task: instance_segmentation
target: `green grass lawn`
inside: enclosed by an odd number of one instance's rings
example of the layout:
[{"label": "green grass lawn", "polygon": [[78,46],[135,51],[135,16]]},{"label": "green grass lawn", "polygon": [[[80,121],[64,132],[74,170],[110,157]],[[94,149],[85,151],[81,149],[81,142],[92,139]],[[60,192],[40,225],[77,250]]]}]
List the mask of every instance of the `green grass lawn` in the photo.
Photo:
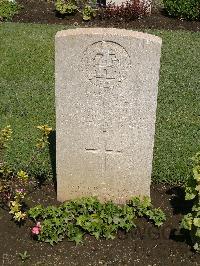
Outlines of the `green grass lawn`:
[{"label": "green grass lawn", "polygon": [[[55,129],[54,77],[54,36],[57,31],[65,28],[65,26],[4,23],[0,25],[0,53],[1,57],[0,66],[0,128],[10,124],[14,130],[12,144],[7,154],[6,160],[13,165],[15,169],[19,169],[25,166],[31,156],[38,134],[37,125],[46,123]],[[191,167],[189,158],[193,156],[200,148],[200,94],[199,90],[200,78],[200,33],[196,33],[181,31],[163,31],[149,31],[163,38],[163,42],[159,90],[157,116],[155,146],[153,168],[153,180],[157,182],[178,183],[184,180],[190,172]],[[32,172],[48,174],[52,172],[49,153],[47,149],[45,156],[40,157],[40,165],[33,164],[29,167]]]}]

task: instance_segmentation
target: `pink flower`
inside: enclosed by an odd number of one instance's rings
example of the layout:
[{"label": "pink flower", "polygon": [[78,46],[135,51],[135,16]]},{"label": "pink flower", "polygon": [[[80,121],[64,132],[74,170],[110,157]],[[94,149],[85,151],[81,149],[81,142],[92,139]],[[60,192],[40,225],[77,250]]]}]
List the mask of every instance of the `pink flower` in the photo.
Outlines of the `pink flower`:
[{"label": "pink flower", "polygon": [[33,235],[38,235],[39,234],[41,230],[41,226],[40,222],[37,222],[36,226],[33,227],[31,231]]},{"label": "pink flower", "polygon": [[40,229],[37,227],[33,227],[31,231],[33,233],[31,234],[38,235],[40,233]]}]

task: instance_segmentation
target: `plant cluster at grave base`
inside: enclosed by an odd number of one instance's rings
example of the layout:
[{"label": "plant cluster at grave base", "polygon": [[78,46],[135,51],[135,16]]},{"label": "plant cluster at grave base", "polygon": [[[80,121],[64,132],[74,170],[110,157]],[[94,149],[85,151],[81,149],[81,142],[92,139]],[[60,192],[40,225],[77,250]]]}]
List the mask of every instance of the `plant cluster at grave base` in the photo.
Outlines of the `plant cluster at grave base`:
[{"label": "plant cluster at grave base", "polygon": [[128,0],[124,1],[121,5],[116,5],[113,3],[109,3],[105,6],[101,8],[98,8],[96,0],[91,1],[85,0],[78,1],[76,0],[56,0],[55,5],[56,11],[62,15],[72,15],[76,13],[77,12],[81,13],[82,15],[83,20],[87,21],[93,19],[97,14],[101,19],[110,18],[117,18],[122,19],[122,18],[127,20],[139,18],[148,13],[148,6],[147,6],[139,0]]},{"label": "plant cluster at grave base", "polygon": [[167,12],[170,16],[173,16],[178,17],[182,19],[195,20],[199,20],[200,18],[200,0],[163,0],[164,6]]},{"label": "plant cluster at grave base", "polygon": [[72,201],[66,202],[57,207],[54,206],[44,207],[40,205],[36,206],[28,211],[28,216],[36,222],[36,224],[32,229],[32,234],[40,241],[48,242],[52,245],[61,241],[66,237],[71,241],[75,241],[77,244],[83,241],[84,234],[88,233],[98,239],[101,237],[108,239],[114,239],[118,229],[121,229],[127,231],[136,226],[134,221],[138,217],[143,216],[152,221],[157,226],[161,226],[166,219],[165,215],[160,208],[153,208],[149,197],[140,198],[135,196],[127,205],[119,206],[111,202],[103,203],[99,202],[96,198],[92,197],[90,198],[83,198]]},{"label": "plant cluster at grave base", "polygon": [[19,4],[14,0],[0,0],[0,20],[2,19],[8,21],[6,20],[11,20],[14,15],[18,13],[23,6]]},{"label": "plant cluster at grave base", "polygon": [[[11,171],[3,159],[3,154],[9,146],[9,141],[11,140],[12,130],[10,126],[7,126],[0,131],[0,154],[2,157],[0,167],[0,203],[9,208],[9,212],[14,220],[20,224],[26,220],[28,216],[34,220],[36,224],[32,229],[32,234],[38,238],[38,240],[48,242],[53,245],[65,237],[72,241],[75,241],[77,244],[81,242],[85,233],[89,233],[97,238],[104,237],[107,239],[113,239],[118,229],[122,229],[128,231],[133,227],[135,227],[134,218],[144,216],[153,221],[156,226],[161,226],[165,219],[165,214],[159,208],[154,210],[149,197],[145,197],[142,199],[138,197],[134,197],[127,205],[119,206],[111,202],[105,203],[101,203],[95,198],[85,198],[64,203],[58,207],[52,206],[45,208],[40,205],[30,209],[27,214],[26,209],[25,198],[29,189],[29,176],[26,171],[21,170],[16,174]],[[40,131],[41,136],[38,138],[35,146],[36,150],[26,168],[37,159],[38,153],[43,152],[48,142],[52,129],[46,125],[38,126],[37,127]]]},{"label": "plant cluster at grave base", "polygon": [[187,181],[185,188],[185,199],[188,200],[192,200],[193,202],[193,206],[191,212],[184,216],[181,223],[181,227],[185,229],[190,231],[191,235],[192,243],[193,241],[194,246],[193,246],[196,251],[200,252],[200,151],[199,154],[198,152],[194,158],[193,156],[194,165],[193,170],[193,174]]}]

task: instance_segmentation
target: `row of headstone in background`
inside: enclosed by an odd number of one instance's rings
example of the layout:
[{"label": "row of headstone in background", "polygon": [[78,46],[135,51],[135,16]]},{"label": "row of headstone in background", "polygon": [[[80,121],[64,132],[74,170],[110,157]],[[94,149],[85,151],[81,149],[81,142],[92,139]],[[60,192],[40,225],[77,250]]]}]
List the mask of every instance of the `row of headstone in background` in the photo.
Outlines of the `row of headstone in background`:
[{"label": "row of headstone in background", "polygon": [[96,196],[103,201],[112,200],[118,203],[125,203],[132,195],[150,195],[150,189],[156,114],[157,96],[161,48],[161,38],[143,33],[125,30],[108,28],[82,28],[58,32],[56,36],[56,103],[57,179],[57,190],[58,200],[63,201],[84,196]]}]

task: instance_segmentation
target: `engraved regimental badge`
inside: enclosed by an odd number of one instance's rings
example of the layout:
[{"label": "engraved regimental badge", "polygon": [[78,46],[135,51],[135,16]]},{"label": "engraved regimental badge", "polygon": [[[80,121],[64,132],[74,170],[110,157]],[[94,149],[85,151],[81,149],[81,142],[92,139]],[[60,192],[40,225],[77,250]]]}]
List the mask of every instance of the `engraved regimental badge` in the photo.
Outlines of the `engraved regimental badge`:
[{"label": "engraved regimental badge", "polygon": [[86,77],[90,80],[93,85],[104,88],[112,88],[121,84],[124,79],[125,81],[130,65],[130,58],[126,50],[120,45],[114,42],[108,41],[100,41],[95,43],[94,43],[87,48],[82,59],[82,63],[84,67],[84,73]]}]

